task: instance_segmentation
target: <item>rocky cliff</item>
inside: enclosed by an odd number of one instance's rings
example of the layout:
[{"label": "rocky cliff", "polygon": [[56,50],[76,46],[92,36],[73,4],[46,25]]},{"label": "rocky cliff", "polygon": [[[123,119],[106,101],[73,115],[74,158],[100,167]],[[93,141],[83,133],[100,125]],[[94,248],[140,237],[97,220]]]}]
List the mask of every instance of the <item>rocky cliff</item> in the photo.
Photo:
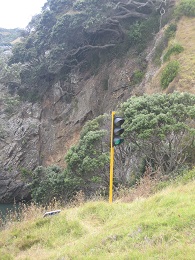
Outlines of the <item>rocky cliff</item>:
[{"label": "rocky cliff", "polygon": [[[162,42],[165,28],[162,27],[153,40],[150,40],[147,48],[139,54],[134,47],[124,55],[110,60],[100,65],[96,73],[90,73],[86,70],[82,71],[75,69],[71,70],[68,81],[59,79],[52,81],[50,86],[46,89],[43,98],[37,102],[32,102],[21,100],[16,90],[10,91],[10,84],[1,84],[0,87],[0,196],[0,202],[11,202],[25,199],[29,199],[29,190],[24,178],[27,171],[32,171],[39,165],[47,166],[53,164],[64,166],[64,156],[71,145],[76,143],[79,139],[79,134],[82,127],[86,121],[104,113],[109,113],[132,95],[140,95],[153,92],[162,91],[159,86],[160,81],[159,77],[164,65],[154,63],[157,48]],[[194,20],[185,18],[179,22],[176,37],[182,44],[188,46],[189,42],[185,42],[185,35],[181,32],[185,26],[191,28],[190,23],[194,23]],[[169,92],[177,88],[174,84],[180,81],[180,91],[184,90],[186,85],[182,83],[184,78],[182,72],[166,91]],[[181,62],[185,62],[184,57],[185,53],[179,56]],[[190,51],[192,53],[193,49],[192,45]]]},{"label": "rocky cliff", "polygon": [[124,63],[121,67],[121,61],[115,61],[108,67],[105,65],[101,70],[99,74],[87,79],[82,74],[82,78],[76,74],[71,76],[71,82],[69,87],[73,87],[78,90],[74,98],[70,103],[66,101],[64,97],[66,92],[67,86],[57,82],[50,91],[47,92],[42,102],[40,103],[21,102],[17,95],[11,96],[8,92],[8,88],[0,84],[0,106],[1,110],[0,115],[0,148],[1,152],[0,157],[0,202],[11,202],[14,198],[17,200],[26,199],[28,196],[28,188],[22,180],[21,176],[28,170],[33,170],[39,165],[48,165],[55,164],[64,166],[64,156],[69,147],[79,139],[79,133],[81,128],[86,121],[106,112],[109,113],[118,105],[129,97],[133,89],[130,85],[130,78],[136,68],[137,63],[136,58],[130,58],[122,61]]}]

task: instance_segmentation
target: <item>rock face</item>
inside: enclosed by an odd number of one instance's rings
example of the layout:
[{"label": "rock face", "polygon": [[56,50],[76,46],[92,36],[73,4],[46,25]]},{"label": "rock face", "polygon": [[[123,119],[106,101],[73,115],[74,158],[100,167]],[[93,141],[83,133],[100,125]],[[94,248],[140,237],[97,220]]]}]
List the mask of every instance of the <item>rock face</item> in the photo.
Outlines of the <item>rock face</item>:
[{"label": "rock face", "polygon": [[[62,82],[58,82],[45,94],[43,102],[34,104],[20,101],[18,97],[10,94],[5,86],[0,85],[0,185],[0,203],[6,203],[30,198],[29,193],[28,185],[24,180],[24,175],[33,170],[39,165],[47,166],[53,164],[64,166],[64,156],[71,145],[78,141],[81,128],[86,121],[104,113],[109,113],[119,104],[130,96],[132,91],[130,80],[131,75],[136,66],[135,59],[128,59],[122,68],[119,62],[112,63],[110,67],[103,67],[98,75],[89,77],[80,76],[75,73],[71,77],[71,83]],[[67,93],[67,88],[72,89],[72,94],[71,99]]]},{"label": "rock face", "polygon": [[0,115],[0,181],[0,202],[11,202],[27,198],[29,193],[28,189],[22,180],[21,173],[29,169],[34,169],[39,161],[39,135],[40,119],[41,109],[39,105],[20,102],[17,96],[10,96],[2,85],[0,88],[1,97],[0,95],[0,106],[1,110]]},{"label": "rock face", "polygon": [[[57,48],[56,50],[63,50],[61,54],[56,56],[56,63],[51,56],[49,60],[50,53],[46,42],[45,56],[50,68],[50,74],[46,79],[43,65],[39,72],[41,77],[45,78],[48,85],[36,88],[43,91],[48,87],[43,99],[38,103],[23,102],[14,94],[17,84],[14,85],[11,94],[6,86],[0,84],[0,203],[4,202],[6,203],[25,199],[29,199],[29,191],[28,184],[25,180],[25,175],[34,170],[37,166],[41,165],[45,166],[56,164],[60,166],[64,166],[64,156],[69,148],[78,141],[81,128],[85,122],[101,114],[106,113],[111,114],[111,111],[115,109],[123,102],[133,94],[140,95],[145,92],[145,86],[149,80],[153,77],[156,72],[156,68],[151,67],[150,71],[146,71],[147,63],[150,63],[151,56],[146,59],[139,55],[127,52],[124,57],[117,60],[113,54],[113,60],[98,68],[98,74],[95,67],[87,72],[81,68],[85,60],[93,61],[93,56],[91,51],[96,49],[96,56],[99,49],[105,50],[126,40],[123,30],[120,29],[123,23],[125,31],[129,29],[129,25],[138,20],[147,18],[154,8],[153,2],[144,4],[136,2],[131,3],[125,0],[120,2],[112,1],[115,7],[112,13],[110,6],[105,25],[96,30],[92,27],[88,32],[81,30],[80,23],[72,23],[73,29],[77,24],[78,35],[82,32],[80,41],[75,51],[75,39],[70,41],[73,45],[69,50],[69,41],[67,41],[67,46],[68,53],[63,53],[67,48]],[[28,76],[34,75],[31,70],[24,70],[22,75],[20,71],[21,85],[21,90],[26,90],[24,85],[28,83]],[[141,84],[134,79],[136,72],[144,72],[146,75]],[[71,68],[69,78],[64,79],[63,70],[70,64]],[[58,69],[60,71],[59,75],[55,77],[55,84],[50,82],[53,74],[57,73]],[[81,13],[70,9],[71,15]],[[28,88],[36,87],[32,81]],[[55,51],[56,46],[55,39],[51,38],[53,42]],[[126,18],[131,18],[127,27]],[[33,54],[36,46],[32,45],[32,52]],[[90,66],[97,66],[95,60]],[[29,55],[33,57],[32,64],[34,59],[34,54]],[[11,77],[8,82],[13,83]],[[87,21],[91,24],[91,18]],[[26,71],[30,72],[26,77]],[[61,14],[61,7],[60,12],[56,17]],[[45,29],[45,25],[40,27]],[[75,67],[75,62],[79,64]],[[58,78],[62,79],[57,82]],[[73,7],[73,3],[69,6]],[[61,67],[57,68],[57,64]],[[76,70],[80,70],[79,74]],[[77,33],[74,33],[74,38]]]},{"label": "rock face", "polygon": [[[7,203],[15,201],[26,200],[30,199],[28,184],[25,180],[25,175],[33,170],[40,165],[46,166],[54,164],[64,167],[64,157],[68,149],[79,140],[79,134],[82,127],[85,122],[101,114],[106,113],[110,114],[118,106],[132,95],[140,95],[147,91],[145,87],[150,80],[149,74],[153,76],[157,70],[150,66],[150,59],[142,61],[141,66],[147,66],[147,68],[145,76],[140,84],[133,85],[132,80],[134,72],[140,69],[140,58],[130,54],[123,61],[119,60],[112,61],[109,65],[105,64],[96,76],[87,75],[83,75],[75,73],[71,75],[71,79],[68,83],[60,81],[56,83],[46,92],[42,101],[38,103],[21,102],[17,95],[10,94],[8,88],[0,84],[0,203]],[[148,51],[148,57],[153,54],[153,49],[151,45]]]}]

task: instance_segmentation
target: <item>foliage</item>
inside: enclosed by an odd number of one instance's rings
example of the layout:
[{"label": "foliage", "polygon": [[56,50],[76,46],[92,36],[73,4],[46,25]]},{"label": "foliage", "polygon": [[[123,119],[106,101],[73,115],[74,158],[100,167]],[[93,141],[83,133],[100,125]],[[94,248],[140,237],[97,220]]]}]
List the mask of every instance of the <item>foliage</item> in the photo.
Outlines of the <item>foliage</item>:
[{"label": "foliage", "polygon": [[8,29],[0,28],[0,46],[11,46],[11,43],[20,36],[23,31],[23,30],[17,28],[13,29]]},{"label": "foliage", "polygon": [[146,48],[148,42],[152,39],[153,39],[155,32],[156,34],[159,28],[158,20],[158,16],[154,15],[153,14],[150,18],[145,21],[137,22],[135,23],[131,26],[128,34],[130,42],[131,42],[131,46],[136,46],[137,51],[140,53]]},{"label": "foliage", "polygon": [[168,95],[162,94],[155,94],[151,96],[146,95],[139,97],[133,97],[123,104],[122,105],[122,109],[125,119],[124,127],[125,131],[125,140],[133,145],[134,152],[139,150],[141,158],[145,159],[147,165],[149,165],[154,171],[158,170],[162,173],[169,174],[188,162],[188,158],[194,148],[194,135],[195,111],[194,107],[195,103],[195,96],[187,93],[183,93],[181,94],[176,92]]},{"label": "foliage", "polygon": [[7,95],[3,98],[2,99],[5,107],[5,111],[7,114],[11,114],[17,111],[17,107],[19,106],[20,102],[19,96],[15,96]]},{"label": "foliage", "polygon": [[186,184],[195,180],[195,169],[194,167],[190,170],[186,170],[182,172],[175,178],[173,182],[175,185],[182,184]]},{"label": "foliage", "polygon": [[108,149],[104,143],[105,130],[100,130],[100,128],[104,122],[106,116],[99,116],[99,117],[87,123],[83,128],[79,143],[70,148],[65,158],[67,166],[63,172],[58,166],[51,166],[46,168],[41,166],[36,168],[33,172],[30,178],[31,196],[35,202],[48,203],[55,197],[59,199],[68,200],[73,196],[76,191],[83,190],[88,196],[97,189],[107,181],[107,174],[109,159]]},{"label": "foliage", "polygon": [[90,193],[91,185],[96,184],[98,187],[103,184],[107,177],[107,173],[109,160],[109,155],[105,146],[103,139],[107,133],[106,130],[101,130],[100,127],[105,116],[100,116],[93,120],[88,122],[84,127],[81,133],[81,137],[80,138],[79,143],[70,148],[65,158],[67,166],[67,170],[71,176],[76,176],[82,179],[83,183],[81,183],[81,188],[86,192]]},{"label": "foliage", "polygon": [[177,6],[175,10],[175,16],[178,18],[183,17],[181,16],[195,17],[195,0],[181,0]]},{"label": "foliage", "polygon": [[174,23],[173,23],[169,24],[169,25],[166,29],[164,34],[165,34],[166,39],[168,40],[173,37],[174,37],[177,29],[177,25]]},{"label": "foliage", "polygon": [[136,70],[133,74],[131,78],[131,83],[132,85],[139,84],[142,80],[144,76],[144,72],[139,70]]},{"label": "foliage", "polygon": [[87,18],[84,22],[84,28],[87,29],[93,28],[102,24],[106,21],[105,20],[112,11],[112,8],[116,7],[112,0],[84,0],[86,1],[81,0],[77,0],[73,5],[73,9],[76,11],[82,12],[88,14]]},{"label": "foliage", "polygon": [[72,2],[75,2],[75,0],[71,1],[73,0],[48,0],[45,5],[44,8],[44,9],[48,8],[54,13],[60,14],[58,13],[63,12],[64,12],[68,9],[72,7]]},{"label": "foliage", "polygon": [[33,49],[26,49],[25,44],[25,43],[21,42],[23,43],[19,43],[15,44],[15,45],[12,51],[13,54],[9,61],[9,63],[10,65],[14,63],[20,63],[20,62],[22,63],[30,61],[32,58],[36,57],[37,53],[36,55],[36,51],[33,47]]},{"label": "foliage", "polygon": [[9,66],[5,63],[3,61],[3,66],[0,71],[0,81],[8,86],[12,84],[13,85],[20,85],[21,82],[20,77],[20,73],[22,68],[21,63],[13,64]]},{"label": "foliage", "polygon": [[[130,47],[136,45],[138,53],[143,51],[148,43],[159,29],[159,14],[155,8],[155,4],[151,6],[150,2],[144,1],[144,9],[142,3],[134,2],[134,8],[129,3],[111,0],[47,0],[42,9],[42,13],[33,17],[27,28],[23,33],[22,41],[14,46],[13,50],[13,54],[9,61],[9,65],[16,63],[23,63],[25,67],[21,74],[21,81],[24,89],[19,88],[19,92],[24,100],[27,95],[27,99],[32,101],[39,98],[30,97],[25,93],[36,93],[39,97],[45,92],[41,90],[46,84],[49,88],[55,82],[59,80],[63,80],[68,77],[72,70],[82,72],[88,71],[92,74],[96,73],[101,64],[112,59],[126,54]],[[106,80],[103,85],[107,88]],[[36,96],[32,94],[29,96]]]},{"label": "foliage", "polygon": [[167,61],[169,60],[171,55],[173,54],[177,54],[181,53],[184,49],[179,43],[175,43],[173,44],[169,47],[167,51],[163,57],[163,61]]},{"label": "foliage", "polygon": [[38,166],[33,172],[31,178],[30,189],[31,187],[31,195],[34,201],[46,204],[53,200],[55,198],[67,200],[72,193],[76,190],[78,182],[78,181],[75,177],[70,178],[67,172],[63,172],[58,166],[50,166],[46,168],[42,166]]},{"label": "foliage", "polygon": [[170,23],[172,24],[169,24],[167,28],[166,28],[163,36],[155,48],[155,53],[153,59],[153,60],[157,65],[161,65],[161,59],[163,52],[166,48],[168,45],[169,40],[173,37],[174,37],[177,29],[177,25],[174,23]]},{"label": "foliage", "polygon": [[168,87],[168,86],[174,79],[178,73],[179,71],[180,65],[178,61],[172,60],[174,61],[171,61],[167,64],[162,73],[161,78],[161,85],[162,89],[164,89]]},{"label": "foliage", "polygon": [[[64,43],[64,45],[66,49],[75,48],[79,46],[83,42],[83,38],[81,32],[82,24],[86,19],[86,15],[81,13],[82,14],[73,15],[65,14],[59,18],[55,25],[53,26],[51,34],[51,42],[57,44],[55,43],[60,44]],[[63,29],[66,28],[66,30]],[[78,35],[75,34],[77,33]]]}]

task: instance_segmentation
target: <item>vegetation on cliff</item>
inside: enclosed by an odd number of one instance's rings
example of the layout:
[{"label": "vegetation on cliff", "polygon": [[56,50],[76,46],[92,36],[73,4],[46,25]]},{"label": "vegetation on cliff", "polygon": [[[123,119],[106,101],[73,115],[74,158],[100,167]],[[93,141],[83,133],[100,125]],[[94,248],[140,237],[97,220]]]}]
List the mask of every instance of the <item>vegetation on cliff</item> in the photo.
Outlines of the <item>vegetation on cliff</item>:
[{"label": "vegetation on cliff", "polygon": [[0,28],[0,47],[3,48],[1,47],[11,46],[14,41],[20,37],[23,31],[23,30],[18,28],[14,29],[8,29]]},{"label": "vegetation on cliff", "polygon": [[[137,51],[140,53],[146,48],[148,42],[153,38],[155,33],[158,32],[160,25],[159,23],[161,7],[166,9],[166,16],[169,16],[169,5],[163,7],[163,2],[154,2],[144,1],[138,2],[106,0],[107,1],[86,0],[82,1],[78,0],[70,1],[48,0],[42,9],[42,13],[33,17],[27,28],[26,34],[23,34],[23,40],[14,47],[13,51],[13,55],[10,59],[9,64],[22,63],[20,78],[22,87],[18,86],[18,94],[24,98],[32,101],[36,101],[38,97],[36,93],[42,96],[49,86],[50,88],[54,82],[59,81],[70,82],[70,74],[76,71],[82,73],[87,71],[92,74],[97,72],[100,66],[106,61],[126,54],[129,48],[136,46]],[[74,96],[74,89],[70,95]]]},{"label": "vegetation on cliff", "polygon": [[[169,95],[163,94],[146,95],[138,97],[133,97],[122,104],[120,113],[124,116],[125,121],[124,125],[125,131],[124,135],[125,141],[121,146],[115,148],[115,168],[114,187],[122,185],[133,186],[147,170],[151,176],[156,176],[161,177],[166,176],[170,177],[188,167],[192,167],[194,163],[194,155],[195,146],[194,139],[195,133],[194,129],[195,119],[195,96],[188,93],[175,93]],[[69,197],[73,196],[76,191],[82,190],[86,195],[90,196],[98,190],[103,191],[107,194],[109,183],[109,138],[110,132],[108,131],[110,121],[108,115],[100,116],[86,124],[81,133],[80,141],[69,150],[65,157],[66,167],[64,171],[54,167],[47,167],[49,169],[37,168],[30,177],[32,181],[31,186],[33,199],[38,202],[46,202],[50,201],[52,197],[56,196],[65,200]]]},{"label": "vegetation on cliff", "polygon": [[[90,77],[96,74],[102,64],[127,54],[128,49],[133,50],[134,54],[139,55],[139,64],[129,77],[129,81],[127,85],[121,87],[121,90],[139,85],[144,78],[148,61],[142,52],[149,44],[155,35],[169,19],[174,18],[165,29],[160,31],[162,41],[155,48],[152,59],[157,64],[163,64],[162,69],[159,74],[159,89],[169,92],[174,92],[168,88],[182,70],[180,57],[188,51],[185,46],[177,42],[171,42],[177,33],[176,19],[180,19],[183,15],[194,16],[191,7],[194,0],[182,0],[177,6],[172,17],[172,3],[163,1],[155,2],[141,1],[136,2],[107,0],[108,1],[82,0],[68,1],[48,0],[42,9],[42,13],[34,17],[29,24],[21,42],[13,48],[13,53],[7,65],[7,60],[1,60],[2,67],[0,71],[1,83],[5,84],[11,95],[16,94],[17,99],[8,101],[2,99],[3,104],[11,103],[9,111],[13,111],[18,104],[18,94],[21,99],[33,102],[40,101],[48,89],[58,85],[60,92],[63,85],[63,93],[58,99],[70,104],[78,91],[79,84],[73,83],[72,74],[84,77]],[[118,112],[124,114],[127,125],[133,127],[126,132],[126,143],[117,149],[115,155],[115,187],[122,184],[134,185],[149,167],[151,174],[171,175],[179,168],[193,166],[194,160],[192,155],[194,150],[194,112],[192,108],[194,97],[188,94],[180,95],[175,93],[166,97],[162,95],[146,96],[132,98],[122,105],[122,110]],[[61,195],[63,199],[79,190],[83,190],[90,195],[98,189],[103,189],[108,186],[109,152],[109,119],[102,125],[96,117],[93,121],[89,121],[83,130],[79,142],[68,151],[65,158],[66,166],[65,170],[55,166],[47,167],[39,167],[28,176],[23,176],[31,186],[33,200],[44,203],[56,196]],[[108,91],[109,77],[106,72],[102,81],[104,91]],[[16,169],[22,174],[31,171],[21,168]],[[181,119],[174,111],[180,111],[180,115],[185,115]],[[133,119],[128,109],[133,109],[134,113]],[[44,155],[40,151],[39,165]],[[157,107],[161,101],[165,105],[161,108]],[[181,6],[185,6],[185,13],[183,13]],[[144,94],[142,89],[138,94]],[[139,107],[144,103],[143,109]],[[185,111],[185,106],[190,109]],[[182,142],[178,143],[181,137]],[[185,99],[189,101],[187,105]]]}]

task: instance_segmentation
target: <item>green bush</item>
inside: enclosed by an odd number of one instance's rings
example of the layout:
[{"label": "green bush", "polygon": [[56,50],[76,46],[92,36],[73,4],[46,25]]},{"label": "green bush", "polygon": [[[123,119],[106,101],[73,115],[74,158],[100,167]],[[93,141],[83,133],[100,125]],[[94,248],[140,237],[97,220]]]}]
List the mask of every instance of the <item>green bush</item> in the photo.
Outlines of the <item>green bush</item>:
[{"label": "green bush", "polygon": [[10,115],[15,112],[16,112],[18,107],[19,107],[20,103],[20,100],[18,96],[13,96],[15,97],[10,96],[6,96],[3,101],[4,101],[5,108],[5,112]]},{"label": "green bush", "polygon": [[150,18],[145,21],[141,22],[137,22],[132,25],[129,31],[128,35],[131,46],[136,46],[136,49],[138,53],[140,53],[147,47],[147,43],[152,39],[153,39],[154,35],[158,30],[159,28],[158,17],[156,16],[151,16]]},{"label": "green bush", "polygon": [[157,45],[155,49],[155,53],[153,59],[153,60],[156,64],[157,65],[161,65],[161,57],[163,52],[166,48],[168,45],[169,39],[175,36],[176,31],[177,29],[177,25],[173,23],[171,23],[166,29],[164,33],[164,35],[160,41]]},{"label": "green bush", "polygon": [[194,154],[195,145],[194,140],[195,133],[194,129],[195,117],[195,95],[187,93],[179,93],[175,92],[171,94],[162,94],[146,95],[138,97],[134,96],[122,104],[122,110],[125,120],[123,127],[125,129],[124,134],[125,143],[131,144],[131,153],[134,153],[134,159],[137,150],[137,156],[146,161],[144,167],[148,165],[154,170],[157,170],[162,173],[170,174],[184,167],[184,165],[189,163],[190,165],[194,163],[194,159],[189,162],[188,159],[192,153]]},{"label": "green bush", "polygon": [[177,54],[181,53],[184,49],[179,43],[177,43],[173,44],[172,46],[170,46],[168,50],[165,54],[163,58],[163,61],[167,61],[169,60],[171,55],[173,54]]},{"label": "green bush", "polygon": [[172,23],[166,28],[165,33],[165,38],[168,40],[176,35],[175,34],[175,33],[177,29],[177,25],[174,23]]},{"label": "green bush", "polygon": [[80,135],[80,139],[78,143],[70,148],[65,157],[67,168],[67,172],[73,177],[77,177],[82,179],[83,183],[81,183],[80,188],[88,193],[90,192],[90,188],[95,185],[97,187],[102,186],[106,178],[106,175],[108,171],[109,161],[109,155],[107,142],[105,142],[105,137],[108,131],[101,129],[107,116],[103,115],[96,118],[86,123],[82,130]]},{"label": "green bush", "polygon": [[169,62],[163,71],[161,77],[161,85],[162,89],[166,89],[170,83],[171,83],[178,73],[179,69],[180,66],[178,61],[172,61],[170,62]]},{"label": "green bush", "polygon": [[176,8],[175,12],[175,16],[178,18],[183,17],[181,16],[195,17],[195,0],[182,0]]},{"label": "green bush", "polygon": [[31,178],[30,189],[31,187],[31,195],[34,201],[40,203],[48,203],[54,199],[54,198],[67,200],[77,188],[77,183],[78,185],[79,180],[73,177],[71,179],[70,177],[66,171],[62,171],[58,166],[53,165],[46,168],[41,166],[37,167],[33,172]]},{"label": "green bush", "polygon": [[142,80],[144,76],[144,72],[139,70],[136,70],[133,74],[131,78],[131,81],[132,85],[139,84]]}]

